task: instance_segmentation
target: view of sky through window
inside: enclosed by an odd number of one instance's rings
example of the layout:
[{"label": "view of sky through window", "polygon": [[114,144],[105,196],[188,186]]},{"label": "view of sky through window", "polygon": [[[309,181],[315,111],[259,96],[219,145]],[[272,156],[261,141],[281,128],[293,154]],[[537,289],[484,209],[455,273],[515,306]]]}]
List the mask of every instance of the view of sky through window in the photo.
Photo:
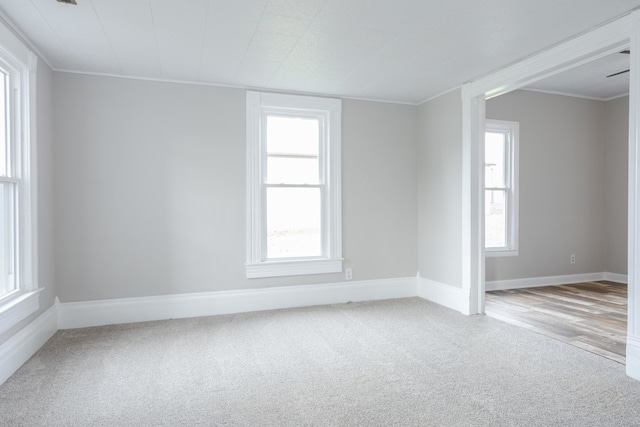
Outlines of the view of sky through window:
[{"label": "view of sky through window", "polygon": [[506,187],[506,165],[505,161],[506,151],[506,134],[502,133],[486,132],[485,139],[485,247],[490,248],[494,248],[505,247],[507,243],[506,228],[506,211],[505,207]]},{"label": "view of sky through window", "polygon": [[320,124],[318,118],[306,118],[274,115],[267,117],[267,133],[266,144],[267,166],[266,214],[267,214],[267,259],[282,258],[317,257],[322,256],[321,225],[321,191],[317,186],[320,182],[320,158],[319,154],[320,138]]},{"label": "view of sky through window", "polygon": [[8,138],[7,132],[8,128],[7,124],[7,105],[8,99],[6,96],[7,90],[6,86],[8,82],[7,74],[1,73],[0,76],[0,176],[7,176],[7,136]]}]

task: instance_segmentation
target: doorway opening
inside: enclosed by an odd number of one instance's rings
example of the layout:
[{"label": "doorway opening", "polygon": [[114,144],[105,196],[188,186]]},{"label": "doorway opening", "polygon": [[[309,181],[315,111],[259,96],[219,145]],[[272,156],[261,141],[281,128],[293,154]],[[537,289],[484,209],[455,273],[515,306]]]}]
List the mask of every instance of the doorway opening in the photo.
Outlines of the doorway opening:
[{"label": "doorway opening", "polygon": [[[522,88],[486,101],[485,152],[485,267],[486,313],[623,363],[626,344],[627,218],[627,188],[629,92],[628,74],[620,71],[629,69],[629,49],[597,59]],[[514,129],[511,133],[500,133],[494,124],[496,119],[507,119]],[[517,242],[522,235],[520,252]],[[555,289],[548,285],[565,285]],[[518,199],[523,208],[518,212]]]},{"label": "doorway opening", "polygon": [[637,177],[640,161],[636,155],[639,146],[640,132],[636,112],[640,110],[638,96],[640,59],[635,53],[640,45],[640,35],[637,29],[640,15],[633,14],[530,58],[487,77],[463,86],[463,162],[465,174],[463,178],[463,286],[469,289],[469,313],[483,313],[485,306],[484,208],[483,161],[481,155],[484,149],[484,127],[487,100],[508,93],[567,70],[625,49],[630,49],[630,73],[628,144],[629,150],[628,207],[628,290],[629,294],[626,371],[629,376],[640,380],[640,319],[636,313],[640,311],[640,303],[636,301],[637,285],[635,278],[637,268],[640,264],[638,257],[640,242],[637,215]]}]

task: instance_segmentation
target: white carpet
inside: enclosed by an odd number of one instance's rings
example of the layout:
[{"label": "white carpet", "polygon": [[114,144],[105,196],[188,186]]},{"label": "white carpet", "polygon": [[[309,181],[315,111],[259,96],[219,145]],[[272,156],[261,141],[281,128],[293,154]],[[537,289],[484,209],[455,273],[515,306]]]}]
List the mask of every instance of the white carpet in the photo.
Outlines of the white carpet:
[{"label": "white carpet", "polygon": [[24,366],[0,388],[0,425],[5,426],[342,426],[367,425],[436,426],[640,426],[640,383],[626,377],[623,365],[485,316],[468,317],[417,298],[384,301],[60,331]]}]

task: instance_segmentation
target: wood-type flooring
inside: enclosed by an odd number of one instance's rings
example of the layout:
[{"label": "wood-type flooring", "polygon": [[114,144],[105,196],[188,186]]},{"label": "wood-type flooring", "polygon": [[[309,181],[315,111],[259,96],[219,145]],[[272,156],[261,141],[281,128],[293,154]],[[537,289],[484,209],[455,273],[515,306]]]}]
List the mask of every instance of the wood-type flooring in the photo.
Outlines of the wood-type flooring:
[{"label": "wood-type flooring", "polygon": [[534,331],[624,364],[627,328],[627,285],[608,281],[597,281],[563,285],[487,292],[485,313],[489,316]]}]

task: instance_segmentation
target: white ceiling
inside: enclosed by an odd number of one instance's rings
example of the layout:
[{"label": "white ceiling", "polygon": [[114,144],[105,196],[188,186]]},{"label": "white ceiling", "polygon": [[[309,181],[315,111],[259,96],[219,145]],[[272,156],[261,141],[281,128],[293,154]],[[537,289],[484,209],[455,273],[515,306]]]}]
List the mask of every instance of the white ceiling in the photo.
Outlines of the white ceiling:
[{"label": "white ceiling", "polygon": [[564,94],[599,100],[611,100],[629,93],[629,73],[608,77],[609,75],[629,69],[630,64],[629,55],[620,53],[615,53],[604,57],[547,78],[528,86],[527,89],[553,93]]},{"label": "white ceiling", "polygon": [[419,103],[450,89],[586,31],[640,6],[640,0],[253,0],[77,0],[77,7],[52,0],[0,0],[0,12],[32,43],[55,70],[282,90],[411,103]]}]

